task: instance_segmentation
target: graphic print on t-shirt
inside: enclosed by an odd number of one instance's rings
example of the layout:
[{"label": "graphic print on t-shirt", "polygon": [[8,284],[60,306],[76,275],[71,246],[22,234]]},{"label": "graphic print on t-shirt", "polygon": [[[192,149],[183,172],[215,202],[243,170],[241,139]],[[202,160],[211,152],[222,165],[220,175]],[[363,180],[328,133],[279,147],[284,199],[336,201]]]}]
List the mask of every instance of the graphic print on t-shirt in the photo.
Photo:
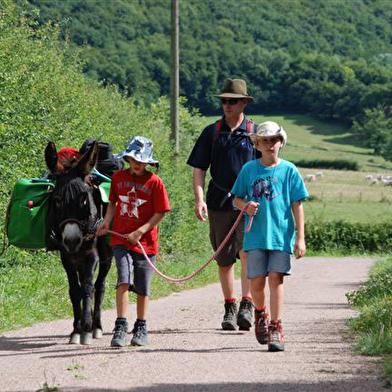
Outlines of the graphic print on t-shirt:
[{"label": "graphic print on t-shirt", "polygon": [[273,183],[277,183],[278,179],[271,176],[269,176],[265,178],[257,179],[252,185],[252,197],[258,199],[256,198],[260,198],[260,200],[263,196],[269,201],[270,201],[279,196],[281,194],[276,194],[276,190],[274,190],[273,185]]},{"label": "graphic print on t-shirt", "polygon": [[119,198],[121,202],[120,207],[120,214],[121,216],[128,215],[131,219],[132,215],[139,219],[138,209],[138,205],[139,206],[143,204],[148,200],[139,199],[137,196],[137,193],[134,185],[131,190],[127,192],[127,196],[124,196],[120,195]]}]

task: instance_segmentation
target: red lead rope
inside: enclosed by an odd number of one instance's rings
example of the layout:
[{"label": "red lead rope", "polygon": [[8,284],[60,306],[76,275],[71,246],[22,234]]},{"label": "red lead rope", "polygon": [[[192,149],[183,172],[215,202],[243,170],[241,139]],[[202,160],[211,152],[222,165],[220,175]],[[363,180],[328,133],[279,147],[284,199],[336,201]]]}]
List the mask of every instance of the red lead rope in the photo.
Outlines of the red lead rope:
[{"label": "red lead rope", "polygon": [[[159,271],[151,261],[146,253],[144,248],[140,242],[137,242],[141,249],[146,260],[157,274],[163,278],[171,282],[177,283],[181,283],[191,279],[197,275],[214,260],[221,251],[234,231],[238,225],[249,203],[247,203],[242,209],[240,213],[232,227],[228,233],[225,238],[209,260],[196,271],[190,275],[186,277],[182,278],[175,278],[169,277]],[[119,236],[123,238],[127,238],[127,234],[122,234],[108,229],[108,233]],[[248,233],[252,225],[253,219],[253,215],[249,220],[246,230]]]}]

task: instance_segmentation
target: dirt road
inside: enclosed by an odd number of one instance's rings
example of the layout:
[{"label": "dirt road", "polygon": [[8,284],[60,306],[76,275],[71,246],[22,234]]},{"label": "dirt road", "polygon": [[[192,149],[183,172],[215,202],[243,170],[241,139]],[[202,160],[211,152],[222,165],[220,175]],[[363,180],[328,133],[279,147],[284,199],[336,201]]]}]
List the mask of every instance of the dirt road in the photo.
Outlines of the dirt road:
[{"label": "dirt road", "polygon": [[[284,315],[285,353],[268,353],[266,347],[256,343],[253,332],[223,331],[219,329],[223,308],[220,289],[217,284],[194,290],[179,293],[151,302],[149,324],[150,344],[142,348],[113,349],[109,347],[116,312],[112,310],[104,312],[104,337],[92,346],[76,346],[67,344],[71,320],[60,320],[6,333],[0,337],[0,391],[36,391],[44,386],[64,391],[254,391],[385,391],[379,372],[376,358],[361,357],[353,353],[349,339],[344,338],[345,320],[355,315],[347,305],[345,293],[355,289],[366,279],[368,269],[375,260],[362,258],[329,259],[325,258],[306,258],[293,264],[293,276],[285,280],[285,310]],[[131,306],[132,323],[135,315],[135,307]]]}]

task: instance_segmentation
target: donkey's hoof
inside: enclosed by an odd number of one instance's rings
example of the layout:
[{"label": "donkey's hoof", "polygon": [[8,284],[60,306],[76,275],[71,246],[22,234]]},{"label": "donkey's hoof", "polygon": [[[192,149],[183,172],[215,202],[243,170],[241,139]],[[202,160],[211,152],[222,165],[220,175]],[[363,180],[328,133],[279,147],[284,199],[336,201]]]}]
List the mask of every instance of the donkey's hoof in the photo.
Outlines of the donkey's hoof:
[{"label": "donkey's hoof", "polygon": [[93,339],[92,334],[91,332],[83,332],[81,336],[81,341],[79,342],[83,345],[91,345],[93,343]]},{"label": "donkey's hoof", "polygon": [[72,332],[70,336],[69,343],[70,344],[80,344],[80,334],[75,332]]},{"label": "donkey's hoof", "polygon": [[101,328],[94,328],[93,333],[93,339],[101,339],[103,336],[103,332]]}]

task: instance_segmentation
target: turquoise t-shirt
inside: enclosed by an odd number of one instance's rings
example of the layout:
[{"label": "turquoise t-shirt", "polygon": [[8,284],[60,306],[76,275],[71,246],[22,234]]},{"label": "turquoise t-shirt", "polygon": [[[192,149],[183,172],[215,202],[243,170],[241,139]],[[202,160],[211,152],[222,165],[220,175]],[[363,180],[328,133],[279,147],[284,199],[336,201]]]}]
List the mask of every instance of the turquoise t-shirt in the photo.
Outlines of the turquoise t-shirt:
[{"label": "turquoise t-shirt", "polygon": [[[246,252],[252,249],[259,249],[278,250],[293,253],[295,241],[295,225],[291,207],[292,203],[296,202],[309,197],[309,195],[302,178],[298,170],[295,165],[288,161],[281,159],[280,163],[276,166],[272,167],[267,167],[262,165],[259,160],[254,160],[245,164],[240,172],[232,189],[231,193],[245,200],[246,202],[253,201],[260,203],[257,214],[254,217],[252,226],[248,234],[245,231],[243,248]],[[246,228],[250,217],[246,213]]]}]

